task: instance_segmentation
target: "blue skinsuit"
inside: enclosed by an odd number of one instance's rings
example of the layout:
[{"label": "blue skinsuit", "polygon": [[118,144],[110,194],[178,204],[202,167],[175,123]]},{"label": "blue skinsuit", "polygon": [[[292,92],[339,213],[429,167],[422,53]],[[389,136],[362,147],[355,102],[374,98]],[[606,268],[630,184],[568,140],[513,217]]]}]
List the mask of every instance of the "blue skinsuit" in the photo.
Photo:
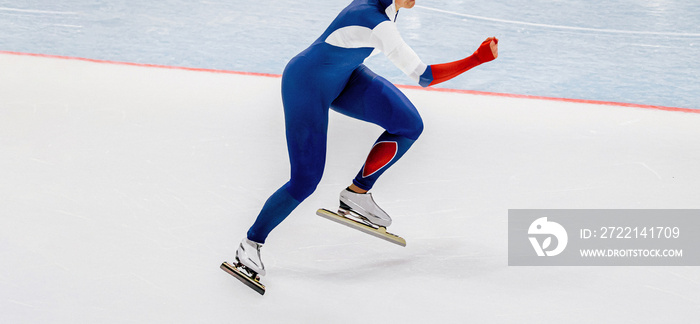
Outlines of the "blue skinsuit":
[{"label": "blue skinsuit", "polygon": [[390,160],[370,175],[364,174],[362,169],[352,183],[368,191],[380,175],[403,155],[423,131],[423,124],[418,112],[409,99],[391,83],[374,73],[362,63],[375,49],[372,44],[388,49],[393,56],[386,55],[405,72],[412,70],[414,78],[424,84],[432,79],[429,68],[422,63],[400,38],[393,24],[396,14],[392,0],[355,0],[339,14],[322,35],[309,47],[290,60],[283,73],[282,80],[282,95],[285,117],[286,135],[291,168],[291,178],[268,199],[247,235],[251,241],[264,243],[269,233],[315,190],[322,177],[325,164],[329,108],[348,116],[379,125],[386,130],[376,142],[394,142],[397,148]]}]

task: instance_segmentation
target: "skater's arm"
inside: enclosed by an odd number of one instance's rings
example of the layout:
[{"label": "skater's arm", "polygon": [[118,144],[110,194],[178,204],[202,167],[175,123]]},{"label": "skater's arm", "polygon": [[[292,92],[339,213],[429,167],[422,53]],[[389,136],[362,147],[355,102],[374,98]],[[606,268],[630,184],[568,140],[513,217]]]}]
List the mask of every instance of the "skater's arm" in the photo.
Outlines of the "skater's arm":
[{"label": "skater's arm", "polygon": [[390,61],[414,81],[419,82],[421,76],[427,69],[427,65],[423,63],[416,53],[404,41],[394,23],[389,21],[385,21],[376,26],[372,31],[371,38],[371,42],[374,47],[384,53]]},{"label": "skater's arm", "polygon": [[447,63],[430,65],[421,76],[419,82],[421,86],[425,87],[435,85],[451,79],[481,64],[494,60],[498,55],[498,39],[494,37],[490,37],[485,40],[475,52],[470,56],[458,61]]},{"label": "skater's arm", "polygon": [[498,55],[498,39],[494,37],[487,38],[472,55],[464,59],[448,63],[429,65],[424,64],[416,53],[407,45],[400,35],[394,23],[387,21],[376,26],[372,32],[371,41],[375,48],[383,52],[391,62],[412,79],[424,87],[435,85],[451,79],[481,64],[494,60]]}]

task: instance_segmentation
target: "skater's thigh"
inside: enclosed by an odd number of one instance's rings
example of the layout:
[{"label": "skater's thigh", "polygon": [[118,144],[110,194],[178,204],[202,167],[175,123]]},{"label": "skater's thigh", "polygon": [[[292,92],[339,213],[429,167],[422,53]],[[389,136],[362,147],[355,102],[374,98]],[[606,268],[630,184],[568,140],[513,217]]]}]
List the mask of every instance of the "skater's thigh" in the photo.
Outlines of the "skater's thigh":
[{"label": "skater's thigh", "polygon": [[[310,152],[319,149],[320,144],[324,144],[328,125],[328,111],[330,103],[324,101],[326,90],[321,83],[313,79],[303,64],[292,64],[291,61],[283,75],[282,82],[282,98],[284,110],[285,122],[288,144],[294,146],[290,148],[290,154],[293,148],[295,152]],[[303,63],[305,60],[297,59]]]},{"label": "skater's thigh", "polygon": [[307,173],[314,171],[322,172],[325,163],[327,136],[328,114],[320,114],[302,113],[296,112],[291,119],[290,114],[286,114],[286,134],[288,150],[293,174],[297,171],[304,171]]},{"label": "skater's thigh", "polygon": [[319,91],[314,91],[315,89],[304,88],[300,89],[293,83],[283,81],[283,99],[285,118],[286,137],[291,168],[291,179],[288,189],[294,198],[301,201],[314,191],[323,174],[326,156],[327,131],[328,123],[328,106],[324,104]]},{"label": "skater's thigh", "polygon": [[416,108],[410,101],[397,87],[387,80],[373,72],[362,64],[354,73],[340,96],[333,102],[331,107],[342,114],[379,125],[391,133],[405,135],[414,139],[422,132],[423,125],[422,120]]},{"label": "skater's thigh", "polygon": [[364,65],[359,65],[361,66],[354,70],[344,88],[338,97],[332,102],[331,107],[334,110],[345,115],[358,119],[371,122],[367,113],[364,99],[366,94],[367,89],[371,87],[373,80],[377,75]]}]

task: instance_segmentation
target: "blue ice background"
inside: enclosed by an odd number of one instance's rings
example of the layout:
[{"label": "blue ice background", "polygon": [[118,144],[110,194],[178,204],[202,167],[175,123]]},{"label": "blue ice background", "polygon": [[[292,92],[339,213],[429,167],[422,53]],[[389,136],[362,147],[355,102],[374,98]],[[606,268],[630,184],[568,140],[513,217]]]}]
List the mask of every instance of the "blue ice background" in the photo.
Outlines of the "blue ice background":
[{"label": "blue ice background", "polygon": [[[700,0],[637,0],[603,1],[518,0],[502,1],[417,0],[417,8],[401,11],[398,22],[403,37],[427,64],[456,60],[472,53],[486,36],[499,36],[500,56],[497,61],[484,65],[440,86],[450,88],[693,108],[700,108]],[[0,0],[0,50],[71,56],[142,63],[280,74],[288,60],[315,40],[349,0],[188,1],[178,0],[156,1],[96,1]],[[414,84],[380,54],[366,64],[395,83]]]}]

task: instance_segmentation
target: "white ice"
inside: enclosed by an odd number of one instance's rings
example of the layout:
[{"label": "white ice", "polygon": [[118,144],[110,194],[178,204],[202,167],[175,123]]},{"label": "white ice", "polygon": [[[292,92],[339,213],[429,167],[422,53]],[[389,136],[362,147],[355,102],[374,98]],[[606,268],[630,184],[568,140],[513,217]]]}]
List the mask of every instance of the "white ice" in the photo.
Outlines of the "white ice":
[{"label": "white ice", "polygon": [[698,146],[700,114],[404,89],[422,113],[427,130],[407,155],[384,175],[373,192],[378,202],[395,217],[391,230],[407,238],[407,248],[398,247],[313,215],[318,207],[334,208],[339,190],[350,183],[381,129],[332,112],[326,172],[319,189],[272,233],[263,251],[268,271],[266,296],[260,296],[219,269],[221,262],[232,258],[236,246],[268,196],[288,179],[288,170],[278,78],[129,66],[0,54],[0,313],[1,323],[375,323],[383,322],[444,323],[692,323],[700,317],[700,272],[697,267],[508,267],[507,262],[507,210],[515,208],[699,208],[700,154]]}]

